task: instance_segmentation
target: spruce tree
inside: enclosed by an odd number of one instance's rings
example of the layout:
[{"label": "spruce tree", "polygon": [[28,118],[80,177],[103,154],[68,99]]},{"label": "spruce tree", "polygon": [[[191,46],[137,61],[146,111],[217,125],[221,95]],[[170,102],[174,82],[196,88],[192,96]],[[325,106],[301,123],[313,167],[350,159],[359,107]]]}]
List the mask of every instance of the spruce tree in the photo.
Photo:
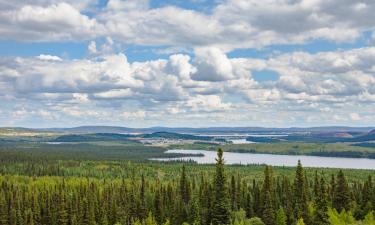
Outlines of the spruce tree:
[{"label": "spruce tree", "polygon": [[340,170],[337,176],[337,182],[334,196],[333,201],[333,207],[340,212],[345,209],[346,211],[350,210],[350,194],[348,184],[342,170]]},{"label": "spruce tree", "polygon": [[303,218],[302,218],[298,219],[298,220],[296,224],[297,225],[305,225]]},{"label": "spruce tree", "polygon": [[320,185],[317,189],[317,194],[315,203],[316,207],[313,220],[313,224],[316,225],[329,225],[328,206],[327,197],[327,193],[325,185],[325,182],[323,178],[321,178],[320,183],[319,181]]},{"label": "spruce tree", "polygon": [[223,151],[220,147],[217,152],[216,167],[216,172],[214,182],[214,196],[212,214],[212,225],[225,225],[230,224],[230,214],[229,199],[227,189],[226,178],[224,170],[224,164]]},{"label": "spruce tree", "polygon": [[146,218],[147,214],[146,204],[145,197],[145,181],[144,174],[142,174],[141,177],[140,195],[140,199],[139,212],[138,211],[140,219],[142,219]]},{"label": "spruce tree", "polygon": [[183,165],[182,172],[180,179],[180,194],[183,201],[186,205],[188,203],[190,199],[189,192],[189,182],[186,175],[186,170],[185,165]]},{"label": "spruce tree", "polygon": [[232,175],[231,180],[231,186],[230,190],[231,196],[231,207],[232,211],[236,210],[236,205],[237,207],[236,200],[237,195],[236,192],[236,184],[234,175]]},{"label": "spruce tree", "polygon": [[261,195],[262,205],[261,203],[262,213],[262,218],[263,222],[267,225],[273,225],[275,221],[275,215],[274,204],[275,200],[273,197],[275,196],[270,193],[274,193],[273,183],[272,172],[270,166],[266,166],[264,173],[264,180]]},{"label": "spruce tree", "polygon": [[5,195],[4,194],[0,192],[0,224],[8,224],[8,208],[7,203],[5,197]]},{"label": "spruce tree", "polygon": [[269,191],[266,191],[264,199],[264,203],[262,215],[262,221],[267,225],[274,225],[275,223],[275,213],[272,202],[271,195]]},{"label": "spruce tree", "polygon": [[293,206],[294,210],[294,218],[303,218],[304,222],[306,222],[306,224],[308,224],[309,218],[309,212],[307,199],[307,195],[306,191],[307,191],[305,180],[304,172],[300,161],[299,159],[296,171],[295,179],[294,184],[294,202]]},{"label": "spruce tree", "polygon": [[275,224],[278,225],[287,225],[287,218],[285,213],[282,207],[280,207],[276,214],[276,220]]},{"label": "spruce tree", "polygon": [[247,193],[246,196],[246,203],[245,207],[246,215],[248,218],[252,217],[254,214],[254,212],[251,198],[251,194],[249,193]]},{"label": "spruce tree", "polygon": [[69,216],[67,211],[66,200],[65,195],[62,193],[60,193],[60,199],[58,215],[58,224],[61,225],[67,225],[69,222]]}]

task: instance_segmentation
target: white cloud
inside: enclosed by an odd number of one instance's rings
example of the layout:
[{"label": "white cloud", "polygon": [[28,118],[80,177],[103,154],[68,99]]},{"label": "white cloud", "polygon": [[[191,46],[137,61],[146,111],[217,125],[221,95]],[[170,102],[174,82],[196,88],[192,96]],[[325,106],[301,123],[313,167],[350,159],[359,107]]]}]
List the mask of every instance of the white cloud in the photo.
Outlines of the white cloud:
[{"label": "white cloud", "polygon": [[223,52],[219,49],[210,47],[211,48],[202,48],[196,49],[195,53],[196,57],[194,63],[197,68],[197,73],[193,75],[193,79],[203,81],[220,81],[229,80],[234,78],[232,63]]},{"label": "white cloud", "polygon": [[[358,2],[353,0],[316,1],[306,0],[295,1],[283,0],[269,0],[261,3],[255,0],[232,0],[222,1],[206,13],[172,6],[166,6],[158,8],[150,8],[149,1],[128,1],[110,0],[105,8],[92,10],[94,3],[87,1],[80,2],[74,1],[63,2],[52,0],[43,0],[39,1],[17,1],[11,6],[3,3],[0,13],[0,28],[2,32],[1,39],[7,39],[29,41],[60,41],[73,40],[78,41],[109,37],[121,43],[147,45],[166,45],[182,49],[212,46],[220,48],[225,52],[237,48],[260,48],[274,44],[284,44],[305,43],[313,40],[324,39],[339,42],[349,42],[358,38],[363,31],[373,30],[375,26],[375,17],[373,12],[375,8],[375,3],[371,1]],[[90,11],[90,17],[84,14]]]},{"label": "white cloud", "polygon": [[88,48],[89,54],[94,55],[98,53],[96,45],[96,42],[95,41],[91,41],[88,46]]},{"label": "white cloud", "polygon": [[57,40],[84,40],[101,34],[103,30],[101,25],[94,19],[80,13],[78,9],[67,3],[63,2],[52,4],[46,6],[26,4],[19,7],[0,11],[0,28],[2,32],[1,38],[4,39],[40,41]]},{"label": "white cloud", "polygon": [[124,119],[128,120],[129,119],[135,119],[139,120],[140,119],[144,119],[146,116],[146,112],[144,111],[136,111],[132,112],[124,112],[119,115]]},{"label": "white cloud", "polygon": [[351,120],[357,121],[361,119],[360,115],[357,113],[350,113],[350,116]]},{"label": "white cloud", "polygon": [[232,107],[230,103],[223,103],[220,97],[215,95],[204,95],[206,96],[201,95],[197,95],[197,96],[187,101],[186,105],[194,112],[203,111],[219,111],[228,110]]},{"label": "white cloud", "polygon": [[62,61],[62,60],[61,58],[57,56],[49,55],[42,54],[37,57],[37,58],[41,60],[50,61]]}]

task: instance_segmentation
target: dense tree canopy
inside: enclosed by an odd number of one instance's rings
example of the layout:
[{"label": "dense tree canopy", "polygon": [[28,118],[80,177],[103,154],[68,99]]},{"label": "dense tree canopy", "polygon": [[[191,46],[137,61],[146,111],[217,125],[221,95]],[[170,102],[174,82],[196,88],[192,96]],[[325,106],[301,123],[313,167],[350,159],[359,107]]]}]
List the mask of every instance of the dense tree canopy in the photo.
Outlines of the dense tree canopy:
[{"label": "dense tree canopy", "polygon": [[[81,172],[69,175],[61,174],[61,170],[66,169],[47,162],[46,167],[41,167],[36,164],[27,164],[28,172],[35,176],[24,176],[5,173],[20,168],[23,163],[3,164],[0,177],[0,225],[7,225],[119,225],[131,224],[142,225],[179,225],[183,224],[200,225],[222,225],[226,224],[245,225],[294,225],[298,224],[315,225],[357,224],[374,225],[375,188],[371,176],[364,179],[348,180],[343,170],[331,177],[319,172],[312,176],[307,176],[306,171],[299,162],[293,174],[276,174],[270,166],[264,167],[264,175],[259,174],[244,178],[240,165],[229,171],[224,164],[223,150],[219,149],[215,168],[211,171],[210,167],[188,166],[177,164],[171,166],[174,176],[165,176],[165,170],[169,165],[158,165],[153,167],[146,163],[135,163],[117,164],[126,168],[127,174],[121,177],[99,176],[91,176],[85,169],[89,164],[92,171],[104,168],[118,174],[118,167],[106,162],[96,163],[68,161],[67,164],[79,163]],[[46,170],[40,168],[50,168],[54,176],[45,175]]]}]

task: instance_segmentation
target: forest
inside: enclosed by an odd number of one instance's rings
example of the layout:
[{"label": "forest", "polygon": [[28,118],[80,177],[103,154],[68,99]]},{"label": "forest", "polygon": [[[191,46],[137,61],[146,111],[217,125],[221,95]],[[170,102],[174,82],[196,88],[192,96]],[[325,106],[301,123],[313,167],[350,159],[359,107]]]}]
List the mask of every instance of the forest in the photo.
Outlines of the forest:
[{"label": "forest", "polygon": [[296,168],[261,166],[226,166],[224,152],[219,148],[215,165],[198,165],[187,162],[183,163],[174,162],[165,164],[159,163],[132,161],[116,161],[108,159],[75,159],[39,157],[32,154],[1,152],[0,185],[0,225],[11,225],[108,225],[162,225],[166,224],[177,225],[183,224],[198,225],[223,225],[227,224],[240,225],[302,225],[342,225],[347,224],[374,225],[375,188],[371,170],[348,170],[303,168],[299,162]]}]

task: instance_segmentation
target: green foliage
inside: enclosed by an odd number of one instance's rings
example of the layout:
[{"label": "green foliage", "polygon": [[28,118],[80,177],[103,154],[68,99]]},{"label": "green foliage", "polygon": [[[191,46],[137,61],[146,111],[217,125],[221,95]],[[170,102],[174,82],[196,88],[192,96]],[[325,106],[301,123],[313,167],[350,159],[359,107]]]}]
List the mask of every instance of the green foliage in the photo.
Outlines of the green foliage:
[{"label": "green foliage", "polygon": [[276,220],[275,224],[278,225],[287,225],[287,218],[285,213],[283,209],[284,208],[279,208],[279,209],[276,214]]},{"label": "green foliage", "polygon": [[373,211],[370,211],[365,217],[363,221],[363,225],[373,225],[375,224],[375,220],[374,213]]},{"label": "green foliage", "polygon": [[294,200],[293,204],[294,208],[294,218],[303,218],[305,222],[309,221],[309,212],[307,194],[307,187],[305,175],[300,161],[298,161],[294,183]]},{"label": "green foliage", "polygon": [[230,214],[229,199],[227,190],[226,177],[224,170],[224,164],[223,151],[220,147],[217,153],[216,164],[216,172],[214,182],[214,195],[212,221],[212,225],[225,225],[230,223]]},{"label": "green foliage", "polygon": [[316,187],[316,192],[315,202],[316,208],[314,214],[313,220],[313,224],[318,225],[329,225],[328,214],[328,205],[327,194],[325,185],[325,181],[322,177],[319,183],[320,183],[318,187]]},{"label": "green foliage", "polygon": [[252,217],[251,219],[250,217],[249,224],[250,225],[265,225],[262,220],[258,217]]},{"label": "green foliage", "polygon": [[[375,189],[371,175],[374,171],[350,170],[341,171],[330,169],[319,169],[319,177],[316,169],[304,169],[300,163],[296,170],[292,168],[253,166],[224,166],[223,150],[218,150],[217,165],[203,165],[170,163],[164,164],[153,162],[110,161],[97,159],[92,161],[80,160],[62,160],[39,158],[37,154],[27,160],[23,153],[18,152],[10,157],[0,153],[0,225],[21,225],[25,224],[46,225],[68,224],[73,225],[112,225],[117,224],[156,225],[179,225],[186,223],[193,225],[228,224],[242,225],[261,224],[283,225],[288,224],[295,225],[298,218],[303,218],[306,225],[342,224],[373,225],[373,207],[375,200]],[[337,203],[339,199],[349,199],[348,209],[339,213],[332,207],[333,201]],[[330,178],[332,173],[334,178],[328,185],[325,181]],[[304,217],[305,212],[311,220],[310,224]]]},{"label": "green foliage", "polygon": [[338,213],[336,209],[329,209],[328,213],[329,217],[329,221],[331,225],[349,225],[353,224],[354,225],[356,222],[354,218],[350,212],[346,212],[345,210],[341,211],[341,213]]},{"label": "green foliage", "polygon": [[305,225],[303,218],[299,218],[301,219],[298,219],[296,225]]},{"label": "green foliage", "polygon": [[337,209],[339,212],[343,210],[349,210],[350,208],[350,203],[351,199],[350,198],[350,194],[348,184],[344,175],[342,171],[340,170],[337,176],[337,180],[335,194],[333,200],[333,207]]}]

